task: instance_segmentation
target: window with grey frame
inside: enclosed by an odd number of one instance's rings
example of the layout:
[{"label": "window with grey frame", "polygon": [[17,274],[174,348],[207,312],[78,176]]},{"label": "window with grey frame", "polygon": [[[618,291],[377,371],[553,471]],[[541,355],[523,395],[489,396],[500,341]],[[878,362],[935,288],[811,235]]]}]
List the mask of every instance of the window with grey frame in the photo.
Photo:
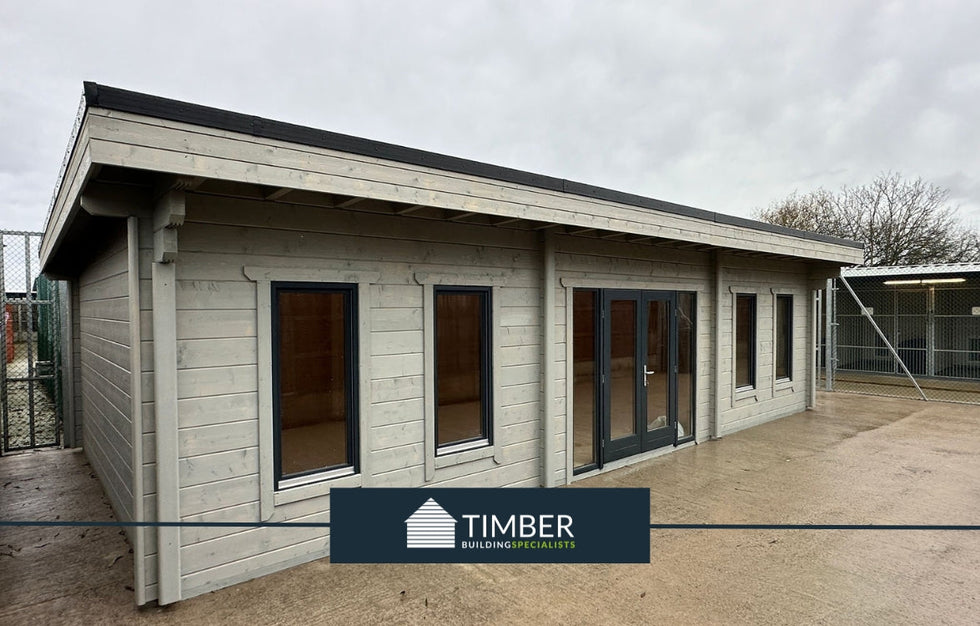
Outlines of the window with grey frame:
[{"label": "window with grey frame", "polygon": [[346,284],[273,282],[271,299],[273,332],[273,390],[274,456],[276,489],[291,487],[318,473],[345,468],[357,472],[357,361],[356,286]]},{"label": "window with grey frame", "polygon": [[792,345],[793,323],[793,295],[778,294],[775,301],[775,380],[788,380],[792,378],[792,358],[793,350]]},{"label": "window with grey frame", "polygon": [[492,443],[491,287],[449,287],[435,286],[434,290],[435,342],[435,385],[436,396],[435,423],[437,454],[447,454]]},{"label": "window with grey frame", "polygon": [[740,293],[736,294],[735,313],[735,382],[736,390],[754,389],[756,385],[756,303],[757,299],[755,294],[746,294]]}]

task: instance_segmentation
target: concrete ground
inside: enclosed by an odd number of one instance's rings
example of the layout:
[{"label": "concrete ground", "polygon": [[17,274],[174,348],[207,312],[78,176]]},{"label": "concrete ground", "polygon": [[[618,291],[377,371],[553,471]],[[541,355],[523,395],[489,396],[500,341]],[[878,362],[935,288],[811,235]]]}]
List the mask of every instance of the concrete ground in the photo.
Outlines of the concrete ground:
[{"label": "concrete ground", "polygon": [[[657,623],[976,624],[980,615],[980,531],[779,531],[695,530],[653,531],[650,565],[341,565],[322,560],[162,608],[134,609],[131,589],[132,567],[127,544],[117,529],[33,529],[0,527],[0,623],[291,624],[330,623]],[[653,523],[980,524],[980,411],[978,407],[842,394],[823,394],[816,409],[574,484],[583,487],[650,487]],[[0,458],[0,519],[109,519],[109,508],[81,453],[63,450]]]}]

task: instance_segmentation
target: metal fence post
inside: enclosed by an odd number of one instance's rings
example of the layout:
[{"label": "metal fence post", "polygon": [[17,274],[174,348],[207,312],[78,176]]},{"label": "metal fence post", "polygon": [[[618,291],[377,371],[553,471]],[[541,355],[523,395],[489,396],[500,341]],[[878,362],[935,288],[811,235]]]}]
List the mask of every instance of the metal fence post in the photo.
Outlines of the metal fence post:
[{"label": "metal fence post", "polygon": [[2,415],[2,424],[0,424],[0,454],[6,451],[8,446],[8,435],[9,431],[8,414],[7,356],[7,291],[5,279],[5,249],[4,234],[0,231],[0,320],[2,320],[3,350],[0,356],[0,415]]},{"label": "metal fence post", "polygon": [[827,279],[826,284],[824,302],[825,309],[824,318],[825,325],[824,332],[824,374],[825,390],[829,391],[833,390],[832,378],[831,341],[831,325],[833,321],[833,313],[831,304],[832,298],[832,279]]}]

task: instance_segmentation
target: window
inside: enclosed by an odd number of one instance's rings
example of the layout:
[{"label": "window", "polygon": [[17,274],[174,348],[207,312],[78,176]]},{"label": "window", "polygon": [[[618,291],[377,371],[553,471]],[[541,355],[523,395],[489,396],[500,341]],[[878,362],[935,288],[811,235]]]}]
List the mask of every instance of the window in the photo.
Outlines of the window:
[{"label": "window", "polygon": [[792,295],[777,295],[775,311],[775,376],[777,380],[792,378],[792,319],[793,299]]},{"label": "window", "polygon": [[276,489],[310,483],[311,476],[325,471],[346,468],[356,471],[356,429],[357,417],[355,373],[357,369],[356,304],[356,286],[341,284],[273,282],[272,286],[273,366],[273,403],[275,471]]},{"label": "window", "polygon": [[437,454],[447,454],[491,443],[491,328],[490,287],[435,287],[435,373],[436,407],[435,418]]},{"label": "window", "polygon": [[678,351],[677,364],[677,437],[678,442],[694,438],[694,426],[696,395],[695,391],[696,369],[696,294],[692,292],[677,292],[677,347]]},{"label": "window", "polygon": [[752,294],[736,294],[735,326],[735,381],[736,389],[754,388],[756,383],[755,375],[756,355],[756,296]]},{"label": "window", "polygon": [[597,412],[596,406],[599,369],[596,358],[599,335],[596,331],[599,310],[598,291],[590,289],[575,289],[573,293],[573,371],[574,375],[573,398],[573,466],[577,472],[596,467],[597,458],[596,441]]}]

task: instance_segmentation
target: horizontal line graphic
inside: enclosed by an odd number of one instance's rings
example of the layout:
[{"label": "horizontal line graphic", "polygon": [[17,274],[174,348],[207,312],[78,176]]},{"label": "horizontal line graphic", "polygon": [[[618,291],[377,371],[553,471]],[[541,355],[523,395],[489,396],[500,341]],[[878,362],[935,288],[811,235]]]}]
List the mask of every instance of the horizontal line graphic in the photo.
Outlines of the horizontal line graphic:
[{"label": "horizontal line graphic", "polygon": [[[940,524],[918,525],[883,524],[771,524],[677,523],[665,524],[658,523],[649,525],[651,529],[666,530],[865,530],[940,531],[980,531],[980,525],[948,525]],[[327,522],[201,522],[183,521],[179,522],[125,521],[26,521],[0,520],[0,527],[218,527],[241,528],[253,527],[312,528],[329,528],[331,524]]]}]

